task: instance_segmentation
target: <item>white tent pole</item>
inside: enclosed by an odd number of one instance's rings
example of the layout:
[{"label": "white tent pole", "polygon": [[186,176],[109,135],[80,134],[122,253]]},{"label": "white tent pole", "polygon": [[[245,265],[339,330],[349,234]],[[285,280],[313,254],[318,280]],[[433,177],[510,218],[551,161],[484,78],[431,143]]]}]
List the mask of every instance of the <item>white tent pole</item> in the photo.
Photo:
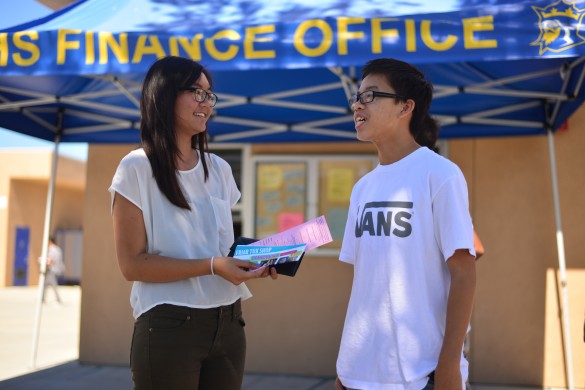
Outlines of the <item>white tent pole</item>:
[{"label": "white tent pole", "polygon": [[566,367],[566,372],[569,390],[575,390],[574,383],[572,365],[572,355],[570,331],[569,313],[569,309],[567,287],[566,266],[563,233],[561,224],[560,205],[558,189],[558,182],[557,175],[554,136],[552,130],[547,131],[551,170],[556,228],[556,234],[558,258],[560,276],[561,290],[561,320],[563,332],[565,361]]},{"label": "white tent pole", "polygon": [[58,150],[61,138],[63,115],[63,111],[58,111],[58,119],[57,132],[54,143],[54,148],[52,156],[52,165],[47,196],[42,244],[42,249],[40,261],[40,270],[35,317],[30,367],[35,369],[37,355],[39,335],[42,311],[44,288],[46,276],[48,248],[48,244],[53,207],[53,201],[55,189],[56,176],[58,161]]}]

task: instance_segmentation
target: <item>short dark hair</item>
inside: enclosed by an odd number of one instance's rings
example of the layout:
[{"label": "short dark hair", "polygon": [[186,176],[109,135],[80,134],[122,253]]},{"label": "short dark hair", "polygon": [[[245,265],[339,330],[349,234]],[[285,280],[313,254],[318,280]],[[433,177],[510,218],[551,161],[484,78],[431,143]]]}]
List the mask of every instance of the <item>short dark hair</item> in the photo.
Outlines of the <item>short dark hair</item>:
[{"label": "short dark hair", "polygon": [[[188,203],[178,182],[176,171],[176,158],[179,153],[176,141],[175,128],[175,102],[180,91],[191,87],[204,73],[212,86],[212,79],[210,73],[200,64],[190,59],[173,56],[168,56],[157,60],[149,69],[144,79],[140,103],[141,120],[140,125],[141,144],[150,162],[157,185],[170,202],[181,208],[190,209]],[[205,157],[208,148],[207,143],[207,131],[196,135],[192,139],[192,147],[201,151],[201,160],[204,170],[205,181],[208,177],[208,169]]]},{"label": "short dark hair", "polygon": [[415,106],[409,128],[412,135],[416,138],[417,134],[423,127],[423,121],[428,114],[432,99],[433,91],[433,87],[431,82],[425,79],[424,75],[414,66],[403,61],[389,58],[381,58],[368,61],[361,71],[363,79],[369,74],[380,75],[385,77],[389,85],[393,88],[395,93],[403,96],[414,101]]}]

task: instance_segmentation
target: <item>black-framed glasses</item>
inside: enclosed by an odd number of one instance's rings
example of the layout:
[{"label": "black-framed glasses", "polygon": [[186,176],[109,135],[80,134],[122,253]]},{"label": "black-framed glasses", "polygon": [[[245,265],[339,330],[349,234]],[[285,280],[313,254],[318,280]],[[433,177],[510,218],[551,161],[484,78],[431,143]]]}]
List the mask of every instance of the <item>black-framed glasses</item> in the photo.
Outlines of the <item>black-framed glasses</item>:
[{"label": "black-framed glasses", "polygon": [[185,88],[182,90],[191,92],[192,94],[193,99],[198,102],[201,103],[207,100],[211,107],[213,107],[216,105],[218,98],[214,93],[208,92],[200,88]]},{"label": "black-framed glasses", "polygon": [[353,111],[354,104],[358,101],[363,104],[367,104],[372,102],[375,97],[381,97],[394,98],[402,100],[407,100],[407,98],[401,95],[396,94],[392,93],[381,92],[369,90],[356,95],[352,95],[348,101],[350,107]]}]

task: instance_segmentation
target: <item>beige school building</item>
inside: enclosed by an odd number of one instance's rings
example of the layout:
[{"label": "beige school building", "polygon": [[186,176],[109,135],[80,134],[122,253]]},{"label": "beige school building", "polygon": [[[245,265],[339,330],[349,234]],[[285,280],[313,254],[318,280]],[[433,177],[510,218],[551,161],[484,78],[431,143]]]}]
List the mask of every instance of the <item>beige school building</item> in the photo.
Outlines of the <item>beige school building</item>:
[{"label": "beige school building", "polygon": [[[39,265],[38,260],[41,255],[46,206],[52,162],[51,149],[0,149],[0,286],[33,285],[38,283],[39,273]],[[61,156],[58,160],[58,168],[55,184],[55,196],[52,210],[53,216],[50,231],[58,240],[64,251],[66,270],[63,278],[75,283],[79,282],[82,260],[82,235],[86,182],[84,162]]]},{"label": "beige school building", "polygon": [[[471,382],[480,383],[529,385],[556,388],[567,387],[561,319],[561,298],[550,160],[547,137],[504,137],[496,138],[453,140],[444,143],[442,152],[462,168],[468,183],[471,214],[487,252],[477,264],[477,294],[472,322],[470,362]],[[248,282],[254,297],[243,304],[248,340],[247,371],[325,376],[334,376],[336,356],[352,279],[352,268],[338,261],[337,256],[349,194],[352,184],[376,163],[374,149],[368,144],[349,142],[304,145],[210,145],[211,149],[226,158],[232,165],[243,195],[234,213],[237,234],[259,237],[320,215],[325,215],[335,239],[333,243],[308,253],[294,279],[283,275],[276,281],[266,279]],[[118,268],[114,247],[108,188],[119,160],[136,145],[89,145],[87,164],[60,158],[52,230],[63,231],[84,229],[81,268],[82,298],[79,355],[83,363],[128,365],[133,320],[129,303],[131,283],[124,280]],[[583,340],[585,305],[585,157],[585,111],[583,107],[569,121],[568,129],[557,133],[554,138],[567,269],[570,334],[574,380],[577,388],[585,388],[585,344]],[[50,169],[50,156],[1,152],[0,157],[0,281],[5,287],[13,284],[17,231],[26,225],[30,228],[27,284],[35,284],[38,279],[36,260],[40,254],[47,186]]]}]

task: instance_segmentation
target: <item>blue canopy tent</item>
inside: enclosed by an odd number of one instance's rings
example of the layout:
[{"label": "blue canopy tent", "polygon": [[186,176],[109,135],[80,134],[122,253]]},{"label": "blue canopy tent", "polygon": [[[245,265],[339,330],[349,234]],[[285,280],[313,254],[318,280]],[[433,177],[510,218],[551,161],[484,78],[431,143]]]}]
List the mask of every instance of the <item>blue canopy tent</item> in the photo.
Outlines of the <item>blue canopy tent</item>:
[{"label": "blue canopy tent", "polygon": [[0,32],[0,126],[40,138],[58,142],[135,143],[139,141],[139,94],[143,75],[155,58],[166,55],[186,56],[201,62],[211,70],[215,80],[214,91],[221,97],[209,129],[211,142],[307,142],[355,140],[353,121],[347,106],[347,98],[358,89],[360,66],[373,57],[394,57],[416,64],[435,85],[435,99],[430,111],[442,124],[441,138],[528,135],[545,135],[549,137],[563,302],[564,335],[568,383],[573,389],[564,254],[556,178],[553,134],[583,102],[582,84],[585,73],[585,32],[581,32],[584,9],[563,0],[541,0],[499,4],[493,1],[480,7],[470,6],[471,1],[451,2],[405,2],[380,0],[344,2],[336,0],[311,1],[225,0],[210,2],[199,0],[81,0],[50,16]]},{"label": "blue canopy tent", "polygon": [[[584,68],[585,38],[580,29],[583,12],[573,4],[548,0],[465,9],[450,12],[396,16],[398,12],[408,12],[385,1],[353,2],[349,5],[333,0],[316,3],[303,0],[273,4],[267,0],[217,2],[154,0],[83,0],[45,18],[8,29],[0,37],[0,126],[47,140],[55,139],[57,118],[62,115],[61,142],[117,143],[138,141],[138,100],[141,80],[148,67],[158,57],[171,54],[193,57],[212,69],[220,101],[210,128],[211,141],[274,142],[296,142],[355,139],[352,118],[348,115],[347,98],[357,87],[360,66],[373,57],[389,56],[417,64],[433,82],[437,93],[431,112],[442,122],[441,138],[544,134],[561,126],[584,99],[580,91]],[[456,5],[446,2],[442,10],[454,9]],[[427,13],[429,5],[418,6]]]}]

